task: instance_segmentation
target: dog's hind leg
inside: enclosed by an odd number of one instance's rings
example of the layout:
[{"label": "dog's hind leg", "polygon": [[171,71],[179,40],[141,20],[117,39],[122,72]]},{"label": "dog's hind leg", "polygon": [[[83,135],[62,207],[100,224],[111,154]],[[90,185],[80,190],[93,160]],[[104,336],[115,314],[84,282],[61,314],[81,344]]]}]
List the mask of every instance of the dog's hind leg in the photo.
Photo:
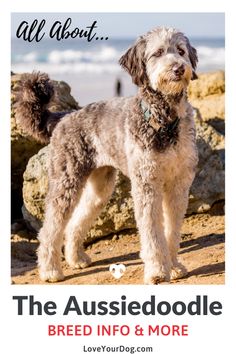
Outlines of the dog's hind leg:
[{"label": "dog's hind leg", "polygon": [[[50,147],[50,160],[48,172],[49,190],[45,202],[46,209],[44,222],[39,234],[40,245],[38,251],[38,261],[40,277],[42,280],[54,282],[63,279],[63,275],[61,267],[61,253],[65,228],[71,215],[81,196],[83,188],[87,179],[94,167],[92,151],[90,153],[89,148],[79,131],[76,131],[76,137],[73,137],[74,130],[66,128],[69,121],[65,119],[65,123],[62,122],[52,137]],[[69,133],[69,137],[65,136]]]},{"label": "dog's hind leg", "polygon": [[49,192],[46,201],[46,208],[44,224],[39,233],[38,237],[40,244],[38,251],[38,258],[39,272],[41,280],[46,281],[54,282],[62,280],[64,278],[61,266],[61,251],[63,242],[64,230],[67,222],[71,215],[73,209],[79,199],[83,185],[86,181],[86,179],[73,181],[73,179],[68,178],[65,180],[60,179],[56,180],[50,180]]},{"label": "dog's hind leg", "polygon": [[84,268],[91,263],[89,256],[84,252],[83,245],[83,241],[87,233],[97,217],[98,217],[101,211],[107,203],[114,189],[116,172],[114,168],[110,167],[102,167],[93,171],[89,177],[84,188],[82,195],[66,227],[65,234],[65,257],[68,264],[74,268]]}]

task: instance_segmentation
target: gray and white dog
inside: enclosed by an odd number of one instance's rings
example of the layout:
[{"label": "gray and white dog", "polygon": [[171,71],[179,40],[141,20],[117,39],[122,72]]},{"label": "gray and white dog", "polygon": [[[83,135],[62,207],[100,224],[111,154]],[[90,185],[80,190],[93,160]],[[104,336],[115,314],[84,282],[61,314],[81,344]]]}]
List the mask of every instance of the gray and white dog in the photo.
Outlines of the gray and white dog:
[{"label": "gray and white dog", "polygon": [[197,52],[190,44],[188,38],[174,28],[156,28],[138,39],[134,45],[120,58],[120,65],[131,75],[133,82],[140,88],[136,96],[127,98],[117,98],[90,104],[77,111],[64,113],[52,113],[46,108],[53,94],[53,86],[46,74],[34,73],[25,77],[19,96],[16,114],[17,122],[30,134],[40,141],[46,143],[50,141],[49,186],[44,224],[39,233],[38,263],[41,280],[55,282],[63,279],[61,264],[61,251],[65,236],[65,259],[72,268],[84,268],[92,262],[83,249],[83,240],[95,220],[108,201],[113,191],[115,183],[116,169],[121,170],[131,181],[136,221],[141,238],[141,257],[144,263],[144,282],[150,285],[182,277],[187,271],[177,260],[180,237],[180,229],[187,206],[189,189],[193,180],[198,159],[195,141],[195,130],[192,109],[187,100],[186,90],[190,80],[196,78]]}]

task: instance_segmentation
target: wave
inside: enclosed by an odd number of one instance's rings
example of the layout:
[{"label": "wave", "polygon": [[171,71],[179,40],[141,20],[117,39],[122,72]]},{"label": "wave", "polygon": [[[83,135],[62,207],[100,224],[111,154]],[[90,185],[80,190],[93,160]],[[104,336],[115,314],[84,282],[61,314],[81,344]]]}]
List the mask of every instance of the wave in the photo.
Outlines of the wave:
[{"label": "wave", "polygon": [[[22,72],[32,70],[46,71],[52,74],[63,73],[116,73],[120,71],[118,63],[119,58],[124,52],[124,50],[118,50],[117,48],[110,46],[104,46],[91,51],[70,49],[64,50],[58,50],[54,49],[47,52],[40,52],[34,51],[24,54],[19,54],[12,57],[12,70],[16,72]],[[199,60],[198,71],[204,71],[214,69],[224,69],[225,59],[225,49],[222,47],[218,48],[203,46],[197,46],[196,48],[198,52]]]},{"label": "wave", "polygon": [[77,63],[71,64],[67,63],[54,65],[56,64],[40,63],[31,63],[31,65],[28,65],[25,63],[12,64],[12,71],[17,73],[21,73],[26,72],[37,70],[37,71],[46,72],[50,74],[62,74],[85,73],[97,74],[110,73],[117,73],[121,71],[121,69],[118,64],[112,64],[106,65],[108,64],[99,65],[101,64],[83,63]]},{"label": "wave", "polygon": [[102,63],[109,62],[117,60],[118,57],[119,59],[119,52],[115,49],[111,47],[104,47],[99,51],[95,52],[89,51],[81,51],[69,50],[61,51],[55,50],[50,53],[48,57],[49,64],[50,63],[57,63],[57,64],[81,62],[93,62]]},{"label": "wave", "polygon": [[225,60],[225,48],[215,48],[203,46],[199,46],[198,48],[197,46],[197,50],[199,58],[199,64],[202,66],[206,66],[218,64],[218,65],[222,65],[222,68],[224,68]]},{"label": "wave", "polygon": [[34,51],[29,53],[13,56],[13,61],[17,63],[22,62],[22,63],[26,62],[27,63],[31,61],[36,62],[46,62],[54,64],[58,64],[80,62],[107,62],[117,60],[121,54],[119,51],[112,47],[105,47],[105,46],[97,50],[92,51],[72,50],[71,49],[65,50],[53,50],[43,54],[39,52]]}]

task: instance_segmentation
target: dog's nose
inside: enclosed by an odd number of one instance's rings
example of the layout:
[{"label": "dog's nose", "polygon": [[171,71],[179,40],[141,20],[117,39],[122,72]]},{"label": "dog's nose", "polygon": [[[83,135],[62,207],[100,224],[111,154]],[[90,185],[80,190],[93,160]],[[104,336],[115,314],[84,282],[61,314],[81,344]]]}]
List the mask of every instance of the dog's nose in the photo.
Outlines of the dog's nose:
[{"label": "dog's nose", "polygon": [[182,76],[184,74],[185,70],[185,68],[183,64],[179,65],[175,65],[173,68],[173,70],[176,76]]}]

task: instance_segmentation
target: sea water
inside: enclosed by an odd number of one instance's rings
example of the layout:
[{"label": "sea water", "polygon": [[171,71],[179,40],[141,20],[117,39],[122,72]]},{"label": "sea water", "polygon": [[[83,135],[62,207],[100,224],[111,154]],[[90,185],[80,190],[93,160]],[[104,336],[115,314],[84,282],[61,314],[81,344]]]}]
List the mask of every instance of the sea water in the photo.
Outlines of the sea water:
[{"label": "sea water", "polygon": [[[121,94],[125,96],[134,95],[138,88],[133,85],[129,76],[119,65],[118,60],[134,42],[136,38],[124,39],[109,39],[108,41],[92,42],[72,40],[55,41],[50,39],[45,39],[38,43],[33,42],[29,43],[18,39],[12,39],[11,49],[12,71],[16,73],[32,72],[34,70],[48,73],[52,79],[65,81],[71,86],[72,94],[81,106],[96,101],[113,97],[116,93],[115,89],[118,79],[121,83]],[[191,44],[197,49],[199,60],[197,72],[207,72],[220,69],[224,70],[225,60],[224,38],[190,38]]]}]

